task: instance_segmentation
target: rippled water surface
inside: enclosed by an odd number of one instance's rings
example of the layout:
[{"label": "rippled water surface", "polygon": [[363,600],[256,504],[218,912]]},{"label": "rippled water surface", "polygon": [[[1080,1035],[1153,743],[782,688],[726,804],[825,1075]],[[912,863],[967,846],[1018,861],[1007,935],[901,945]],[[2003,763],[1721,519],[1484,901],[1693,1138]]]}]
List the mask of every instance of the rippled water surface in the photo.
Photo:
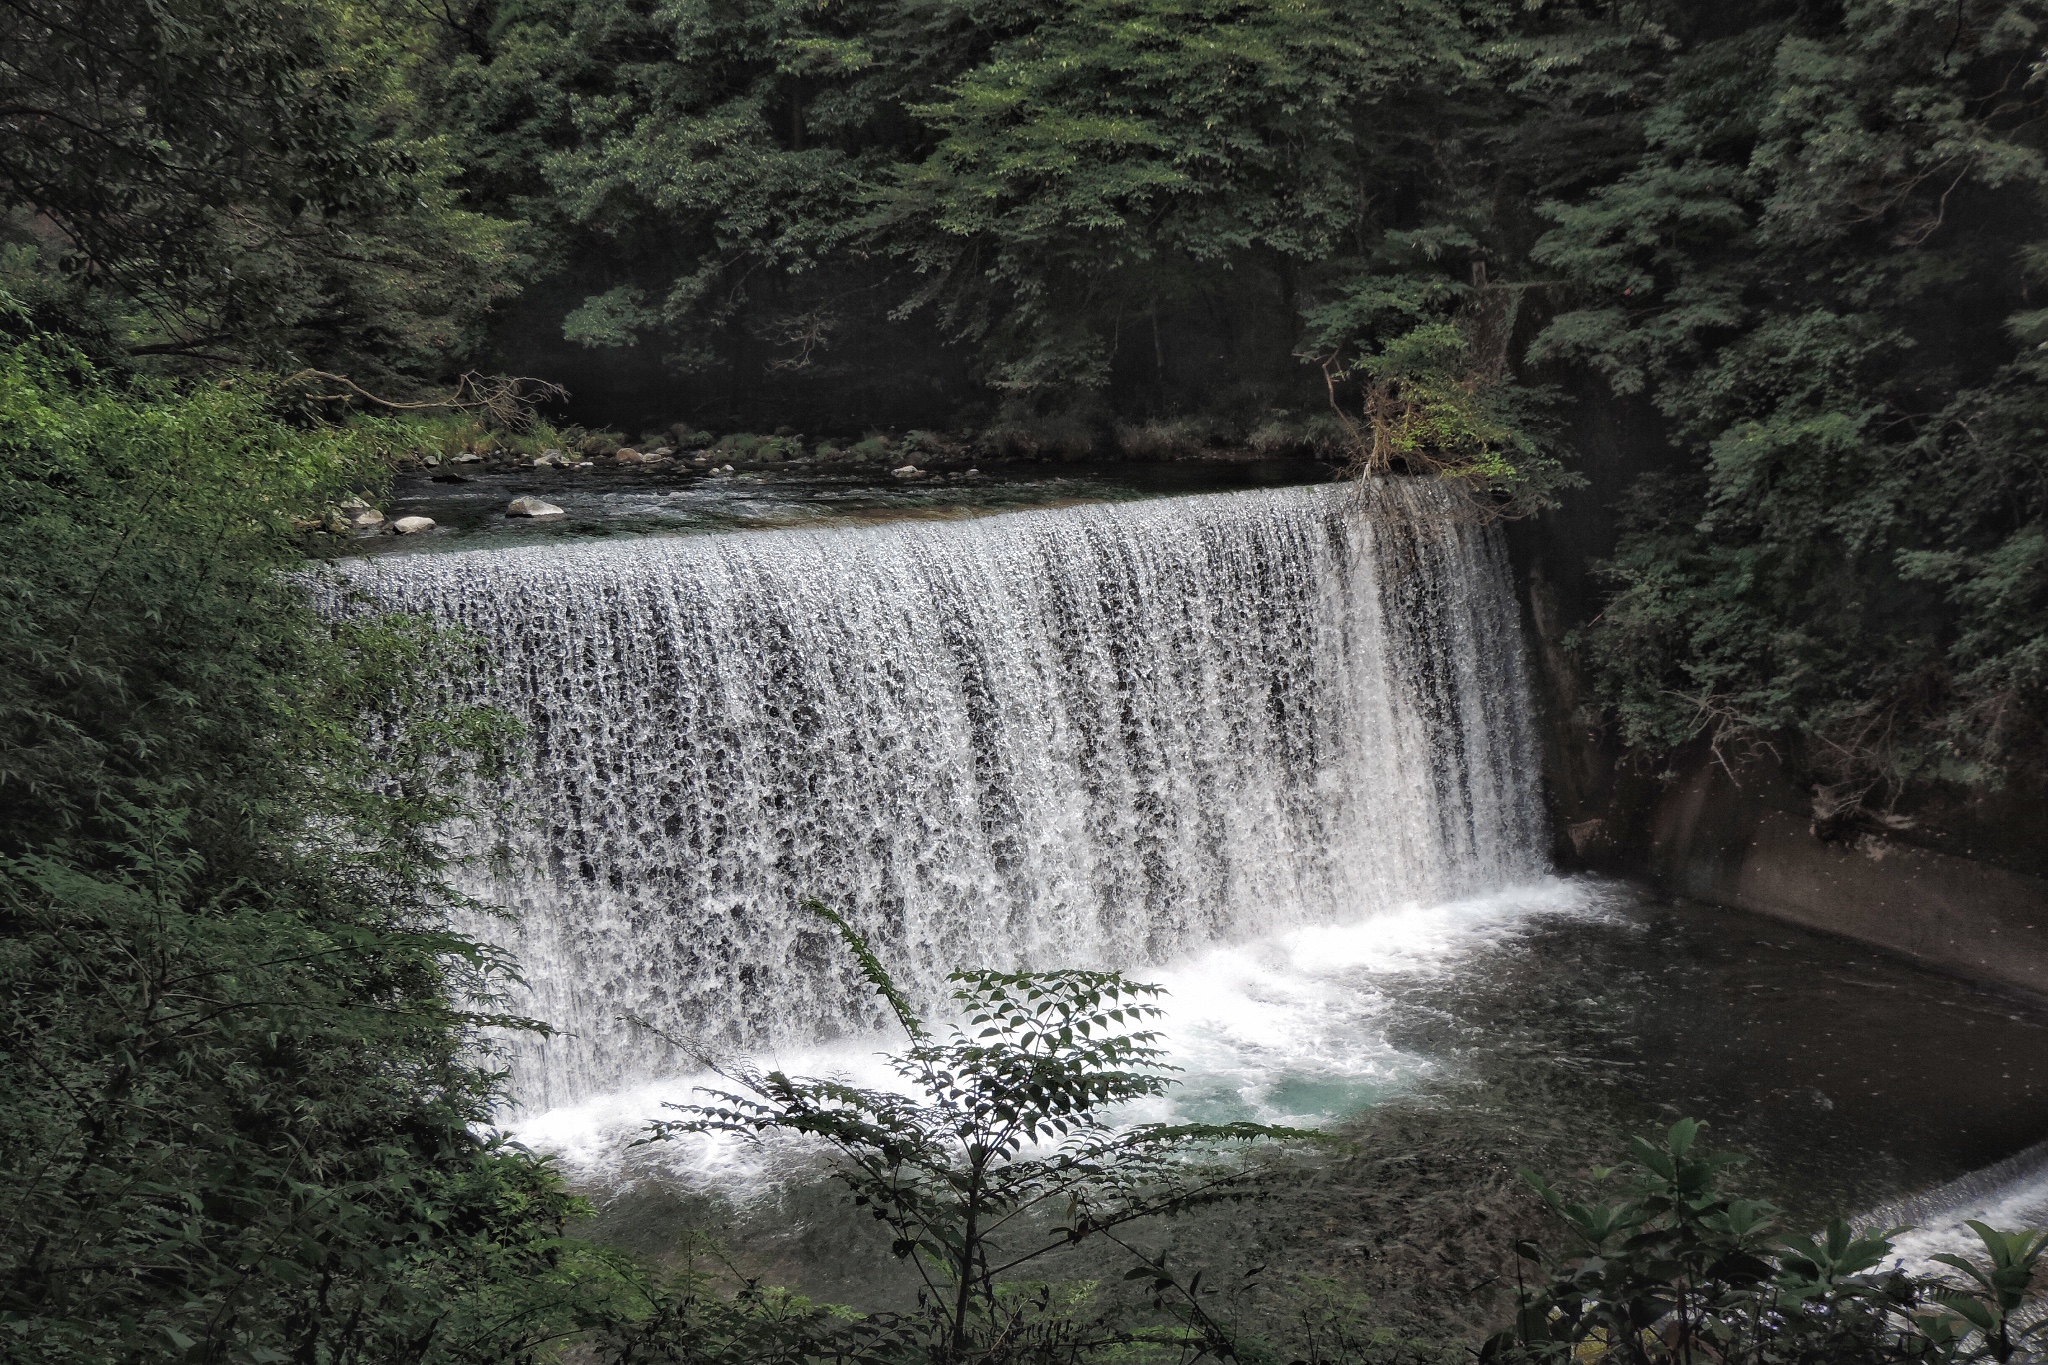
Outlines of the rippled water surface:
[{"label": "rippled water surface", "polygon": [[[588,469],[482,470],[480,466],[455,466],[403,476],[384,508],[388,519],[421,514],[437,521],[436,531],[412,537],[379,536],[354,547],[366,553],[414,552],[598,536],[781,528],[925,518],[956,518],[1029,508],[1321,482],[1331,477],[1329,465],[1296,459],[1161,462],[991,464],[972,477],[956,472],[907,481],[879,471],[836,471],[796,466],[719,476],[677,467],[649,470],[602,465]],[[509,500],[531,493],[564,508],[565,517],[536,520],[505,515]]]},{"label": "rippled water surface", "polygon": [[[1464,1259],[1504,1249],[1515,1210],[1513,1169],[1526,1163],[1569,1179],[1617,1156],[1621,1139],[1689,1115],[1709,1121],[1711,1142],[1752,1154],[1738,1180],[1806,1224],[1931,1189],[2048,1137],[2048,1006],[2036,999],[1972,984],[1863,947],[1734,910],[1659,902],[1622,883],[1557,879],[1446,905],[1415,907],[1199,954],[1136,973],[1171,990],[1165,1032],[1184,1073],[1171,1101],[1129,1119],[1250,1119],[1320,1126],[1360,1144],[1350,1155],[1314,1154],[1265,1206],[1159,1233],[1186,1252],[1350,1278],[1399,1296],[1417,1243],[1439,1235]],[[856,1301],[890,1291],[886,1260],[805,1150],[699,1139],[653,1148],[630,1146],[642,1123],[716,1078],[682,1070],[669,1078],[523,1119],[521,1139],[553,1153],[604,1208],[601,1232],[652,1251],[695,1229],[714,1228],[776,1277]],[[784,1068],[886,1084],[880,1037],[773,1055]],[[2035,1172],[1977,1201],[2022,1220],[2048,1206]],[[1967,1208],[1919,1210],[1931,1229],[1912,1245],[1935,1250]],[[1448,1232],[1439,1223],[1477,1205],[1508,1221]]]}]

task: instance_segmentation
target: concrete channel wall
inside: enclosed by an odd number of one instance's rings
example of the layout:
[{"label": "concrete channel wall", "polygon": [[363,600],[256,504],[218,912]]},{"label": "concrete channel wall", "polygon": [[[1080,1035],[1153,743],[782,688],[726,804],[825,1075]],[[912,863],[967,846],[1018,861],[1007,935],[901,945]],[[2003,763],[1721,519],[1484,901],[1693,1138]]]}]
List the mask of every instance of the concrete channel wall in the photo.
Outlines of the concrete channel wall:
[{"label": "concrete channel wall", "polygon": [[1813,835],[1809,820],[1774,805],[1763,781],[1739,786],[1722,769],[1708,764],[1663,794],[1652,811],[1641,855],[1644,870],[1657,884],[1675,894],[1749,910],[1889,949],[1948,970],[2048,995],[2048,881],[1871,834],[1827,842]]}]

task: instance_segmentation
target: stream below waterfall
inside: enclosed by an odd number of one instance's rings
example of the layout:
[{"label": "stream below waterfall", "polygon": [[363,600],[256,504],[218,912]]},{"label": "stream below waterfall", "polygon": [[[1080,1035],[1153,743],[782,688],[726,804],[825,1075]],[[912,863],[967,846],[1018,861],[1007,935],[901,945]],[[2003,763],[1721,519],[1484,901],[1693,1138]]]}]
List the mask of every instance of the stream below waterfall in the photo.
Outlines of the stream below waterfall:
[{"label": "stream below waterfall", "polygon": [[[1358,1142],[1356,1154],[1314,1155],[1266,1203],[1155,1232],[1184,1259],[1354,1282],[1397,1306],[1431,1275],[1437,1252],[1508,1275],[1507,1242],[1544,1232],[1514,1174],[1528,1166],[1571,1181],[1617,1158],[1624,1140],[1690,1115],[1708,1121],[1711,1144],[1749,1153],[1740,1184],[1781,1204],[1797,1227],[1963,1179],[2048,1134],[2048,1006],[1927,970],[1889,955],[1737,910],[1661,902],[1622,882],[1552,880],[1438,906],[1397,909],[1354,924],[1303,929],[1263,944],[1221,948],[1133,974],[1169,988],[1163,1032],[1182,1073],[1172,1099],[1129,1119],[1256,1120],[1315,1126]],[[708,1231],[752,1272],[839,1302],[890,1302],[910,1288],[870,1228],[847,1211],[807,1150],[699,1138],[635,1148],[642,1125],[719,1079],[681,1068],[676,1075],[526,1117],[514,1129],[599,1200],[601,1235],[657,1255]],[[1947,1205],[1898,1210],[1930,1231],[1909,1243],[1918,1254],[1968,1245],[1947,1230],[1971,1211],[1997,1211],[2011,1226],[2048,1217],[2048,1161],[2038,1161]],[[797,1074],[835,1074],[886,1086],[879,1053],[899,1040],[882,1035],[759,1056]]]},{"label": "stream below waterfall", "polygon": [[[1550,876],[1518,609],[1501,537],[1440,485],[1394,480],[1175,496],[1183,487],[961,493],[958,507],[930,491],[909,520],[778,492],[798,513],[625,525],[641,536],[472,533],[343,566],[365,599],[458,626],[480,646],[477,666],[446,679],[455,698],[499,707],[524,728],[504,784],[477,793],[492,815],[463,830],[462,891],[513,913],[471,925],[522,964],[510,1004],[560,1031],[503,1043],[517,1105],[503,1122],[598,1200],[597,1235],[660,1256],[713,1236],[745,1271],[831,1299],[879,1307],[907,1293],[902,1271],[802,1149],[634,1142],[665,1101],[689,1101],[707,1056],[771,1058],[786,1069],[878,1080],[881,1015],[838,942],[799,902],[821,896],[859,927],[922,1009],[938,1010],[954,967],[1114,966],[1170,990],[1164,1033],[1182,1073],[1172,1097],[1127,1119],[1257,1120],[1324,1127],[1356,1144],[1304,1156],[1268,1203],[1201,1215],[1151,1233],[1180,1258],[1335,1280],[1418,1320],[1466,1311],[1533,1224],[1519,1166],[1571,1176],[1617,1154],[1625,1137],[1691,1114],[1756,1159],[1742,1179],[1804,1219],[1873,1207],[1951,1182],[2048,1136],[2048,1006],[1757,916],[1656,900],[1625,884]],[[1923,1211],[1941,1223],[1968,1197],[2048,1213],[2048,1178],[2029,1165]]]}]

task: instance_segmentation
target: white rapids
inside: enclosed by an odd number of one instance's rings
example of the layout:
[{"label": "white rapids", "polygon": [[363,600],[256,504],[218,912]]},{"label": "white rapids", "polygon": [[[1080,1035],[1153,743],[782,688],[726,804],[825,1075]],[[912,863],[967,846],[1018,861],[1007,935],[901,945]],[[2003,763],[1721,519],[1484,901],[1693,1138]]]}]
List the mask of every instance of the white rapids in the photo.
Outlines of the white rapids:
[{"label": "white rapids", "polygon": [[[1441,905],[1400,907],[1349,923],[1300,927],[1259,942],[1215,946],[1133,976],[1164,988],[1161,1018],[1150,1021],[1177,1071],[1168,1093],[1112,1116],[1123,1122],[1259,1122],[1314,1128],[1426,1083],[1458,1079],[1440,1063],[1396,1046],[1388,1036],[1404,990],[1421,980],[1454,976],[1477,955],[1561,920],[1609,916],[1599,883],[1551,878]],[[677,1117],[670,1106],[711,1103],[713,1094],[737,1087],[712,1071],[686,1069],[526,1117],[517,1126],[519,1141],[552,1155],[580,1182],[615,1190],[646,1179],[755,1195],[810,1169],[816,1152],[802,1141],[764,1142],[698,1135],[651,1146],[636,1145],[652,1120]],[[887,1029],[877,1034],[759,1051],[748,1060],[795,1075],[839,1078],[867,1088],[917,1093],[888,1066],[884,1052],[903,1046],[902,1034]]]}]

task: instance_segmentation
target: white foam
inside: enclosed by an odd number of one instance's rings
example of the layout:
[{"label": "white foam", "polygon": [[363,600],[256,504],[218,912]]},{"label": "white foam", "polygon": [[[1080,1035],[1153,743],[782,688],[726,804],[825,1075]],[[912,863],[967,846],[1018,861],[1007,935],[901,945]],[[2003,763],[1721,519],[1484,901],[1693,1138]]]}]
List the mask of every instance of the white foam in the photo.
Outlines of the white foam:
[{"label": "white foam", "polygon": [[[1313,1127],[1356,1112],[1433,1074],[1434,1062],[1393,1046],[1386,1034],[1393,987],[1421,975],[1454,974],[1475,955],[1561,917],[1585,918],[1607,914],[1597,884],[1554,878],[1435,906],[1407,906],[1340,924],[1293,929],[1261,942],[1211,949],[1130,977],[1166,987],[1165,1017],[1154,1024],[1180,1073],[1169,1097],[1135,1107],[1120,1117],[1130,1121],[1255,1121]],[[732,1088],[715,1074],[696,1070],[519,1118],[511,1131],[518,1140],[557,1159],[580,1182],[617,1186],[648,1174],[742,1194],[773,1182],[805,1151],[800,1144],[754,1144],[726,1137],[699,1136],[636,1148],[649,1121],[676,1116],[663,1105],[707,1102],[706,1089]],[[900,1040],[873,1035],[815,1047],[757,1054],[751,1061],[795,1074],[840,1076],[868,1088],[907,1090],[881,1055]]]},{"label": "white foam", "polygon": [[[1537,766],[1515,600],[1500,537],[1437,483],[1398,478],[1342,488],[1284,489],[836,530],[786,530],[386,558],[354,567],[359,584],[395,607],[426,611],[485,642],[493,667],[444,680],[458,699],[495,706],[527,726],[505,787],[479,794],[505,820],[467,840],[460,889],[514,913],[471,926],[520,962],[525,979],[507,1003],[561,1031],[505,1041],[516,1091],[538,1109],[615,1091],[678,1064],[664,1037],[704,1050],[799,1048],[836,1028],[878,1026],[874,1003],[804,899],[826,897],[885,955],[913,1000],[935,1007],[955,965],[1132,967],[1524,881],[1544,870]],[[1329,936],[1300,940],[1308,955],[1348,951]]]},{"label": "white foam", "polygon": [[1969,1199],[1942,1208],[1921,1211],[1915,1227],[1893,1239],[1895,1252],[1886,1265],[1922,1274],[1954,1274],[1931,1259],[1937,1254],[1955,1254],[1981,1262],[1984,1248],[1978,1235],[1965,1224],[1973,1220],[2000,1231],[2048,1227],[2048,1169],[2037,1169]]}]

